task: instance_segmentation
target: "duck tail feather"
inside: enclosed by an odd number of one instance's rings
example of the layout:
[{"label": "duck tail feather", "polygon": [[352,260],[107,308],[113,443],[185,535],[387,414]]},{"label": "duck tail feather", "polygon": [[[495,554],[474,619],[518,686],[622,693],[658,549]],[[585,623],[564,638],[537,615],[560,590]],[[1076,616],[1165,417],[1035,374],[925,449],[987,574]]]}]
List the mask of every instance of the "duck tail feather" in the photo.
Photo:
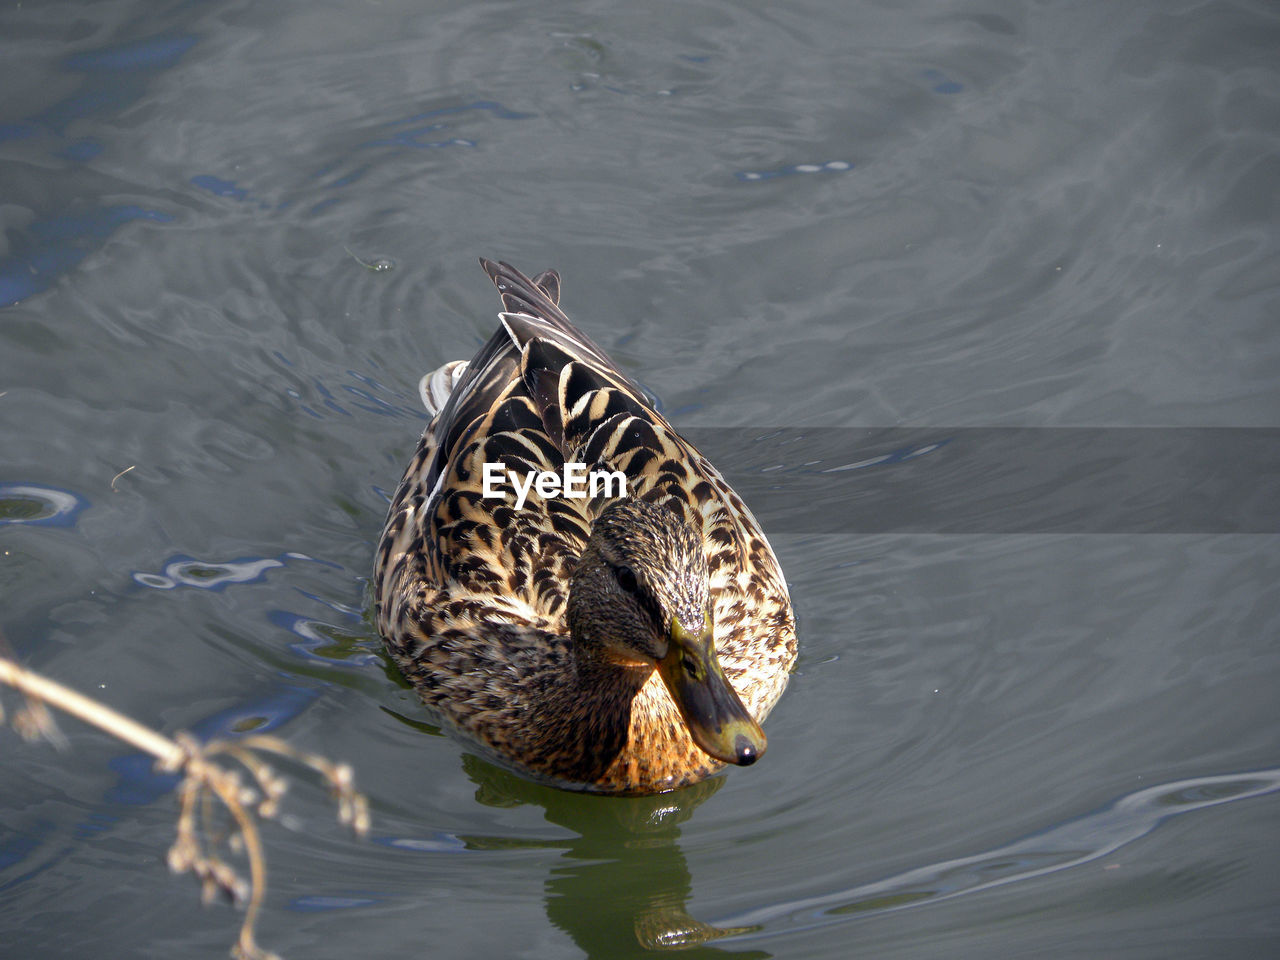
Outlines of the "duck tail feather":
[{"label": "duck tail feather", "polygon": [[455,360],[445,364],[435,370],[424,375],[419,382],[419,395],[429,415],[434,416],[442,409],[467,370],[468,362],[464,360]]}]

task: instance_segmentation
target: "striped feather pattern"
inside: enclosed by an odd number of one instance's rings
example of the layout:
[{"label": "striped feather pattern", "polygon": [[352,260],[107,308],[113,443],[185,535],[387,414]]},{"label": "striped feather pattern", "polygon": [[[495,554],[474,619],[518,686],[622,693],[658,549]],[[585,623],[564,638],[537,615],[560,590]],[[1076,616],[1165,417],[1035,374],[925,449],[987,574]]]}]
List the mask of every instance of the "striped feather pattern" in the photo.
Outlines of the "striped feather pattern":
[{"label": "striped feather pattern", "polygon": [[570,583],[605,499],[540,498],[532,489],[522,509],[511,499],[483,499],[484,463],[500,463],[505,471],[561,471],[567,461],[625,473],[629,496],[668,506],[699,534],[707,561],[716,646],[724,672],[750,712],[761,721],[783,691],[797,651],[789,597],[776,557],[748,509],[715,468],[655,410],[637,383],[623,373],[559,308],[560,277],[550,270],[532,280],[505,263],[481,261],[503,299],[499,329],[464,369],[455,365],[424,381],[424,395],[449,396],[427,428],[394,496],[376,556],[374,581],[378,626],[392,655],[433,713],[493,758],[561,785],[608,792],[649,793],[697,781],[721,766],[693,744],[665,687],[651,670],[603,670],[577,656],[564,618]]}]

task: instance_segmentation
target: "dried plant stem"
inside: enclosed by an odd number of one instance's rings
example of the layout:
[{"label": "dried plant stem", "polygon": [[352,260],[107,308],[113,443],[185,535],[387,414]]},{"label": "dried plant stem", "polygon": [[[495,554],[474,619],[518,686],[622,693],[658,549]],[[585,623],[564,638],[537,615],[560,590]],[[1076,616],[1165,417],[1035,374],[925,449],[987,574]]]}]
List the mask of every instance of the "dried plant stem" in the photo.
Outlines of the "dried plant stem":
[{"label": "dried plant stem", "polygon": [[177,770],[186,755],[181,746],[175,741],[153,731],[118,712],[67,687],[24,668],[10,660],[0,657],[0,682],[8,685],[39,701],[56,707],[156,757],[161,764]]},{"label": "dried plant stem", "polygon": [[[72,715],[153,756],[160,771],[180,773],[178,833],[167,860],[173,872],[193,872],[201,882],[206,902],[222,893],[245,905],[245,916],[232,955],[243,960],[278,960],[277,956],[262,949],[255,941],[254,930],[266,888],[266,867],[264,850],[255,816],[273,817],[287,783],[267,764],[260,754],[281,756],[312,769],[329,783],[339,803],[339,820],[363,835],[369,827],[367,800],[355,791],[350,767],[298,750],[275,736],[252,735],[233,740],[215,740],[201,746],[191,735],[163,736],[108,707],[0,656],[0,682],[26,694],[27,706],[12,717],[13,726],[26,736],[57,740],[60,736],[44,706],[49,705]],[[250,868],[248,884],[216,853],[222,837],[218,827],[215,799],[228,811],[237,830],[230,839],[241,844]],[[239,771],[221,766],[210,759],[223,754],[242,766],[255,786],[245,786]]]}]

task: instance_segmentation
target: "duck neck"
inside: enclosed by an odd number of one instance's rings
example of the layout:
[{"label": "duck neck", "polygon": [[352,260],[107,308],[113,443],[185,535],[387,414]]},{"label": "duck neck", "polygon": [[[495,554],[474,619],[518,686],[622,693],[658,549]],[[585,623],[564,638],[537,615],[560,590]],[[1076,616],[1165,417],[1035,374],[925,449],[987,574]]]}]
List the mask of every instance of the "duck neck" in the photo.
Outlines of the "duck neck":
[{"label": "duck neck", "polygon": [[572,766],[576,768],[575,779],[591,782],[599,779],[627,745],[630,727],[633,701],[652,673],[652,666],[619,664],[601,657],[588,645],[573,642],[573,678],[557,722],[554,740],[558,741],[563,757],[572,757]]},{"label": "duck neck", "polygon": [[633,664],[623,663],[601,656],[597,650],[575,641],[573,645],[577,682],[582,701],[587,702],[595,700],[624,702],[629,705],[634,697],[649,679],[654,669],[652,665],[637,663]]}]

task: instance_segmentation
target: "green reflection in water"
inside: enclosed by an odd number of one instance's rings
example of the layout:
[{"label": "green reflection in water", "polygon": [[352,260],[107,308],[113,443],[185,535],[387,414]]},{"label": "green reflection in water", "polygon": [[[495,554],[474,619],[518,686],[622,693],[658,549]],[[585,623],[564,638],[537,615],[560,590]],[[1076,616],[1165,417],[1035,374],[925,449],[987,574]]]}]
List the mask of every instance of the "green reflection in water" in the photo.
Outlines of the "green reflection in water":
[{"label": "green reflection in water", "polygon": [[567,933],[589,958],[645,957],[654,951],[678,950],[690,958],[731,957],[764,960],[773,955],[759,950],[722,950],[712,945],[717,938],[752,931],[752,927],[719,928],[693,918],[686,910],[692,878],[679,842],[680,826],[725,782],[716,778],[660,796],[619,798],[571,792],[531,782],[471,755],[463,755],[464,770],[477,786],[476,800],[487,805],[505,807],[527,804],[543,807],[547,821],[564,827],[573,834],[568,840],[529,841],[473,836],[460,837],[472,849],[519,846],[563,849],[562,860],[551,869],[545,885],[544,904],[550,922]]},{"label": "green reflection in water", "polygon": [[36,519],[43,519],[53,516],[56,512],[49,504],[33,498],[21,497],[6,497],[0,499],[0,520],[17,521],[28,521]]}]

